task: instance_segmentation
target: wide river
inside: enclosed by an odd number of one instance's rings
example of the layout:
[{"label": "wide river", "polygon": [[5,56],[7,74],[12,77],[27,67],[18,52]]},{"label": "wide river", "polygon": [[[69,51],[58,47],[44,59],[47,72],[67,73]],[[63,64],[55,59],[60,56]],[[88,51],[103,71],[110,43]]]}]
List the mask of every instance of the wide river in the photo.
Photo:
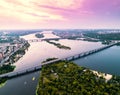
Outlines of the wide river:
[{"label": "wide river", "polygon": [[[75,40],[61,39],[63,40],[56,41],[54,42],[60,43],[63,45],[71,47],[71,50],[67,50],[59,49],[57,47],[46,42],[45,41],[37,42],[30,43],[30,46],[28,50],[24,56],[18,61],[15,63],[16,67],[15,71],[16,70],[21,70],[36,65],[41,64],[41,62],[48,58],[54,57],[58,58],[62,58],[77,54],[82,52],[87,51],[98,48],[104,46],[99,42],[89,42],[85,41]],[[120,66],[120,57],[119,59],[120,53],[120,47],[116,46],[114,46],[110,48],[95,54],[89,56],[78,60],[73,61],[79,65],[87,67],[91,69],[92,69],[108,73],[120,75],[120,70],[118,69]],[[0,89],[0,95],[35,95],[35,92],[38,81],[40,74],[39,70],[38,72],[33,73],[19,77],[8,80],[5,85],[1,88]],[[55,38],[58,37],[54,35],[49,31],[44,31],[45,38]],[[38,39],[33,35],[35,34],[32,34],[24,36],[21,37],[27,40],[34,39]],[[33,81],[33,76],[36,79],[34,80]]]}]

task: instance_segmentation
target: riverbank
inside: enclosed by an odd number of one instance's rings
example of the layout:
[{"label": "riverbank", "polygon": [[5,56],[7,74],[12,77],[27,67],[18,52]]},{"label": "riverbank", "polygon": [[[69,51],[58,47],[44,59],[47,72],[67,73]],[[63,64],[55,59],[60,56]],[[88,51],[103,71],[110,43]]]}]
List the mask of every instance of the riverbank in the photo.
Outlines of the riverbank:
[{"label": "riverbank", "polygon": [[[109,80],[105,81],[107,80],[103,77],[102,76],[102,73],[99,73],[100,76],[99,76],[94,72],[88,69],[81,67],[80,67],[75,64],[71,62],[63,61],[53,64],[51,64],[43,66],[41,74],[37,88],[36,93],[36,95],[65,95],[69,94],[82,95],[116,95],[120,94],[120,77],[114,77]],[[116,78],[118,79],[115,79]]]},{"label": "riverbank", "polygon": [[24,51],[28,50],[28,49],[30,45],[27,41],[23,46],[22,48],[21,48],[11,56],[10,55],[10,59],[7,61],[12,64],[16,62],[24,55],[25,55],[26,52]]},{"label": "riverbank", "polygon": [[0,78],[0,88],[4,86],[6,81],[7,81],[7,78]]},{"label": "riverbank", "polygon": [[[16,66],[12,65],[19,60],[25,53],[25,51],[29,48],[30,44],[29,43],[25,43],[23,47],[21,48],[16,52],[12,55],[10,56],[9,60],[7,60],[4,64],[0,66],[0,75],[3,74],[11,72],[15,69]],[[4,84],[7,80],[7,78],[0,78],[0,85],[3,86],[2,84]]]}]

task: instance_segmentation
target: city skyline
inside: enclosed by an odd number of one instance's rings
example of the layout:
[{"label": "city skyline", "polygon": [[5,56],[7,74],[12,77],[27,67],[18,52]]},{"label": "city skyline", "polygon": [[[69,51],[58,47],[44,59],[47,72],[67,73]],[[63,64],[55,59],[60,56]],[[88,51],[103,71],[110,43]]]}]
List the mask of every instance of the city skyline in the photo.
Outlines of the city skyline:
[{"label": "city skyline", "polygon": [[102,29],[100,28],[118,29],[120,25],[120,17],[119,19],[120,11],[120,0],[0,0],[0,9],[1,7],[0,14],[0,29],[42,29],[40,28],[47,29],[71,29],[84,29],[88,28],[95,29],[97,28]]}]

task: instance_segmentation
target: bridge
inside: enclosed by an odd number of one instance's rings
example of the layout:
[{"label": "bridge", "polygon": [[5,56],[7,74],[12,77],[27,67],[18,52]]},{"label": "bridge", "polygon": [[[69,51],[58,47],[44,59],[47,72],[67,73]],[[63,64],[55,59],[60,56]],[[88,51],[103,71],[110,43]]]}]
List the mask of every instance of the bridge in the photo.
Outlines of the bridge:
[{"label": "bridge", "polygon": [[74,55],[69,57],[58,59],[43,63],[43,64],[36,65],[32,67],[26,69],[26,68],[22,70],[16,71],[15,71],[8,73],[0,75],[0,78],[10,78],[19,76],[33,72],[40,70],[42,67],[43,66],[47,64],[50,64],[58,62],[62,60],[66,61],[70,61],[84,57],[90,55],[101,51],[111,47],[118,44],[119,43],[120,43],[120,42],[116,42],[117,43],[113,43],[109,45],[96,49],[84,52]]}]

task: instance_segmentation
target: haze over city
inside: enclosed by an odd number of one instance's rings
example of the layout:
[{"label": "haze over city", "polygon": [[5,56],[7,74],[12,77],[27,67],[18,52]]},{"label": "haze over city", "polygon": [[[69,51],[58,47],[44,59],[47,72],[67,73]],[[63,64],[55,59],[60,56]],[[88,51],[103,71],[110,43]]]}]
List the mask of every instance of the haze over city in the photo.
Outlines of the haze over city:
[{"label": "haze over city", "polygon": [[0,29],[38,29],[45,28],[43,29],[50,28],[50,29],[55,28],[62,29],[62,28],[66,29],[71,28],[78,28],[83,29],[90,28],[94,29],[95,28],[110,28],[114,29],[119,28],[120,24],[120,0],[0,0]]}]

